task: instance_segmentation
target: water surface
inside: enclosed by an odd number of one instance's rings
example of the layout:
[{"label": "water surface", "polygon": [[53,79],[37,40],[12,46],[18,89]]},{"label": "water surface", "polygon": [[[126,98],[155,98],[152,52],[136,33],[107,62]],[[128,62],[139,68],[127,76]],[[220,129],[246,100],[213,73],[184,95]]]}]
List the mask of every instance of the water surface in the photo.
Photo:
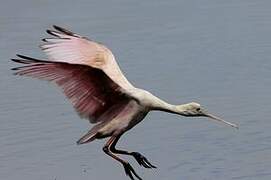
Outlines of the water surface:
[{"label": "water surface", "polygon": [[182,180],[247,180],[256,179],[267,180],[271,179],[271,123],[270,119],[271,85],[271,2],[267,0],[255,1],[251,0],[227,1],[216,0],[200,1],[195,0],[187,1],[128,1],[124,0],[110,1],[70,1],[8,0],[0,6],[0,113],[0,179],[11,180],[52,180],[127,179],[121,166],[102,152],[103,140],[80,146],[75,143],[91,126],[86,121],[80,120],[63,94],[51,84],[33,79],[13,76],[9,69],[16,65],[8,60],[19,53],[41,58],[45,57],[37,46],[45,35],[44,30],[54,24],[64,26],[109,46],[115,54],[122,69],[133,84],[146,89],[172,103],[200,102],[206,108],[227,120],[238,123],[240,127],[239,131],[201,118],[184,118],[163,113],[150,113],[145,120],[121,139],[119,146],[125,149],[141,152],[159,168],[155,170],[144,169],[138,166],[133,159],[128,159],[133,165],[136,171],[145,179]]}]

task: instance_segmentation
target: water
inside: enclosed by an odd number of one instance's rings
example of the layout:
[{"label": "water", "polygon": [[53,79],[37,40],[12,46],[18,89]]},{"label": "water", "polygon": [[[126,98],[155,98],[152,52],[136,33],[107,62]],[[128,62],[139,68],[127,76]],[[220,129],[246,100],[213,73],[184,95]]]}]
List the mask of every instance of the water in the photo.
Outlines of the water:
[{"label": "water", "polygon": [[0,60],[0,99],[0,179],[11,180],[52,180],[127,179],[121,166],[101,151],[104,140],[81,146],[75,144],[76,140],[90,128],[87,122],[78,118],[72,107],[59,90],[50,84],[33,79],[13,76],[9,69],[16,65],[8,60],[19,53],[41,58],[45,57],[38,48],[39,40],[45,36],[44,30],[53,24],[62,25],[91,38],[104,43],[112,49],[128,79],[135,85],[146,89],[172,103],[199,102],[211,112],[240,125],[240,131],[200,118],[184,118],[164,113],[150,113],[145,120],[121,139],[118,147],[141,152],[159,168],[152,170],[141,168],[131,159],[127,158],[132,164],[137,172],[145,179],[178,180],[182,179],[191,180],[252,180],[256,179],[267,180],[271,179],[271,131],[270,111],[271,67],[271,2],[267,0],[255,1],[251,0],[225,1],[210,0],[206,1],[127,1],[123,0],[111,1],[63,1],[9,0],[0,6]]}]

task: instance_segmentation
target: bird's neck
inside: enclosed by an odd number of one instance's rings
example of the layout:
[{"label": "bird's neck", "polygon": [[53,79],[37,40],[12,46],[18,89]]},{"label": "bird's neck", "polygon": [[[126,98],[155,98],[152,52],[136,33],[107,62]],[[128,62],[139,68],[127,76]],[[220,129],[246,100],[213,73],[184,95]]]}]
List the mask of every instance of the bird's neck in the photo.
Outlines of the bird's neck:
[{"label": "bird's neck", "polygon": [[171,113],[176,114],[183,115],[184,117],[185,113],[183,113],[187,110],[185,110],[186,105],[185,104],[181,105],[175,105],[164,102],[165,103],[158,105],[160,106],[155,106],[157,107],[153,108],[153,110],[157,110]]},{"label": "bird's neck", "polygon": [[184,115],[184,113],[186,110],[186,104],[179,105],[175,105],[168,103],[161,99],[155,96],[153,96],[153,100],[154,100],[152,104],[151,110],[156,110],[172,113],[182,115]]},{"label": "bird's neck", "polygon": [[150,110],[157,110],[172,113],[181,115],[185,115],[184,111],[185,112],[187,108],[187,104],[177,105],[175,105],[168,103],[161,99],[157,97],[151,93],[145,90],[136,88],[137,89],[132,89],[134,90],[130,92],[133,97],[138,100],[145,106]]}]

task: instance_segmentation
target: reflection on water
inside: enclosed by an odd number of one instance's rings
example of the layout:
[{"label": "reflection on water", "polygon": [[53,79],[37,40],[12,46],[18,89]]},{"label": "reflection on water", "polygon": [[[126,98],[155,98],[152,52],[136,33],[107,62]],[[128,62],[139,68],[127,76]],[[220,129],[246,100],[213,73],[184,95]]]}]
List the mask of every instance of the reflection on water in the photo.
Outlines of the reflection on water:
[{"label": "reflection on water", "polygon": [[104,1],[89,2],[83,1],[70,1],[62,2],[25,0],[27,1],[10,0],[0,7],[0,20],[1,24],[0,37],[1,60],[0,73],[1,80],[0,127],[0,179],[10,180],[17,179],[47,179],[126,179],[122,167],[105,155],[101,149],[103,141],[97,141],[87,145],[78,146],[74,143],[90,127],[87,122],[79,119],[68,101],[53,85],[33,79],[13,76],[9,69],[15,65],[7,60],[19,53],[40,57],[45,57],[36,46],[45,34],[43,30],[54,24],[66,26],[76,31],[106,44],[113,50],[124,72],[133,84],[143,87],[166,100],[176,104],[193,101],[198,101],[211,112],[219,115],[225,119],[239,124],[241,129],[237,130],[209,121],[204,118],[184,118],[157,112],[149,114],[145,121],[124,136],[119,145],[124,148],[141,152],[159,167],[156,171],[140,168],[132,159],[128,159],[144,179],[226,179],[247,179],[270,179],[271,154],[270,133],[271,124],[269,116],[271,107],[270,103],[271,75],[271,21],[270,0],[254,1],[250,0],[232,1],[149,1],[140,3],[120,0],[112,2]]}]

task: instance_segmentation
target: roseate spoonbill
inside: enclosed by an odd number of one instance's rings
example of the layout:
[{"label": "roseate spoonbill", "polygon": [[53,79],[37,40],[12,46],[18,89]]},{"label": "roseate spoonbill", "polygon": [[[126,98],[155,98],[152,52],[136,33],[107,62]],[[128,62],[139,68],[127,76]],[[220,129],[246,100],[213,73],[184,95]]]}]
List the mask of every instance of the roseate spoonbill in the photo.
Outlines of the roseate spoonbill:
[{"label": "roseate spoonbill", "polygon": [[224,123],[233,127],[238,128],[235,124],[225,121],[215,116],[210,114],[200,106],[200,104],[194,102],[180,105],[173,105],[164,101],[145,90],[134,87],[125,77],[121,71],[111,51],[103,45],[58,26],[53,25],[54,30],[47,30],[47,33],[54,37],[42,39],[45,43],[40,46],[43,51],[48,55],[48,60],[41,60],[21,55],[16,55],[19,57],[11,60],[25,65],[24,66],[13,68],[16,75],[23,75],[53,82],[60,86],[67,97],[70,100],[80,117],[88,119],[90,123],[97,123],[86,134],[77,141],[77,144],[84,144],[92,141],[98,139],[110,137],[103,149],[104,152],[122,164],[126,174],[133,180],[134,176],[141,179],[130,164],[115,154],[131,155],[142,166],[146,168],[156,168],[141,153],[121,150],[114,148],[121,136],[127,131],[143,120],[148,113],[153,110],[158,110],[190,117],[201,116],[210,118]]}]

